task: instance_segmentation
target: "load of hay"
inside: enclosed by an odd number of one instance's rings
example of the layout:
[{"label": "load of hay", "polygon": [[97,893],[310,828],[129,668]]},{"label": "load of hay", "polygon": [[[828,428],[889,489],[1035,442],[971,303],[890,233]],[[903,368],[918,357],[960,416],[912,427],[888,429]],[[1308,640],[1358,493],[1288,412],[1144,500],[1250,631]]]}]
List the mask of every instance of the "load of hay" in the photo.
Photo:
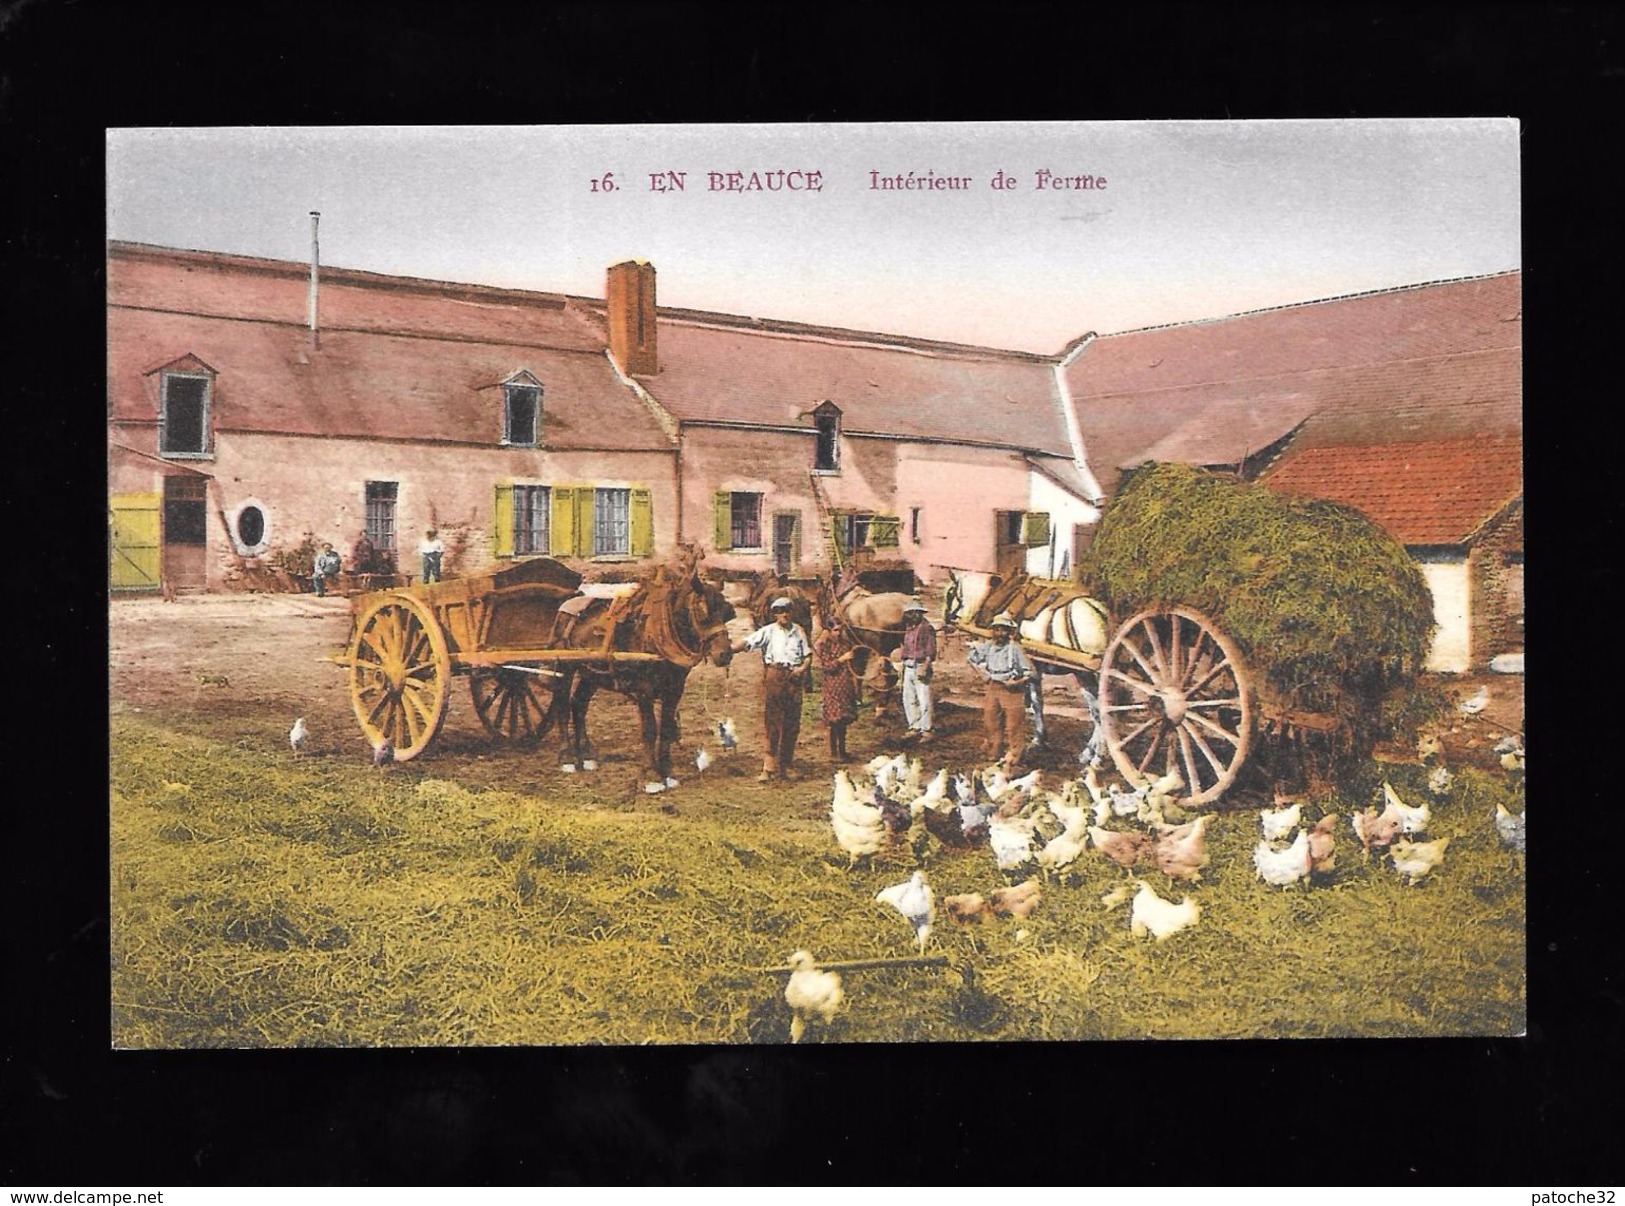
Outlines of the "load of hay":
[{"label": "load of hay", "polygon": [[1257,676],[1254,689],[1286,709],[1334,714],[1345,722],[1349,747],[1361,753],[1388,736],[1403,713],[1417,711],[1408,696],[1426,655],[1434,628],[1431,595],[1418,568],[1403,547],[1362,514],[1335,503],[1284,496],[1257,484],[1242,483],[1179,465],[1154,463],[1134,473],[1105,511],[1083,570],[1085,586],[1121,620],[1145,607],[1176,604],[1197,607],[1238,643]]}]

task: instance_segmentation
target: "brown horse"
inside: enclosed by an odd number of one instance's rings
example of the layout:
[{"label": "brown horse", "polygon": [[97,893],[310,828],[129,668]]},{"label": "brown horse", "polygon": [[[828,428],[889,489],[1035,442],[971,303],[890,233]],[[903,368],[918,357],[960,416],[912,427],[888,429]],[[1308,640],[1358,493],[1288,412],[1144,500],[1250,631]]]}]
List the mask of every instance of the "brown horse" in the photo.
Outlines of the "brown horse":
[{"label": "brown horse", "polygon": [[884,715],[895,691],[897,676],[889,657],[901,646],[906,629],[903,621],[904,609],[913,599],[910,595],[892,591],[875,594],[860,584],[856,572],[848,568],[824,594],[821,604],[821,612],[832,617],[846,628],[858,646],[852,663],[853,671],[874,691],[877,716]]},{"label": "brown horse", "polygon": [[654,792],[676,784],[671,774],[671,748],[681,737],[677,713],[690,670],[708,658],[722,667],[729,663],[731,639],[725,627],[735,612],[720,590],[697,576],[698,557],[689,553],[613,598],[590,597],[561,606],[555,648],[656,655],[654,660],[559,663],[562,680],[555,690],[552,711],[567,709],[570,723],[564,734],[564,767],[595,763],[586,727],[589,705],[596,691],[607,689],[632,699],[638,705],[645,753],[646,789]]},{"label": "brown horse", "polygon": [[746,604],[754,627],[759,628],[772,623],[771,603],[778,597],[788,597],[791,602],[790,614],[793,622],[801,627],[810,638],[814,632],[814,605],[818,600],[821,584],[811,589],[801,583],[790,581],[775,572],[766,571],[756,577]]}]

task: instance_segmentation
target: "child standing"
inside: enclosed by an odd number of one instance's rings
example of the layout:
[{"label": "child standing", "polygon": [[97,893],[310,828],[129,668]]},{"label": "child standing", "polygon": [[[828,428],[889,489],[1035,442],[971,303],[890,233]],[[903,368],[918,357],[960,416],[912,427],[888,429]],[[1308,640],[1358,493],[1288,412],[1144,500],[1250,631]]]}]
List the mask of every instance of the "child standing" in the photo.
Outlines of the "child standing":
[{"label": "child standing", "polygon": [[858,687],[857,680],[851,666],[856,647],[850,635],[842,625],[833,623],[826,617],[822,623],[822,630],[814,646],[814,655],[821,674],[821,715],[828,728],[829,753],[833,762],[847,760],[846,733],[849,724],[856,718]]}]

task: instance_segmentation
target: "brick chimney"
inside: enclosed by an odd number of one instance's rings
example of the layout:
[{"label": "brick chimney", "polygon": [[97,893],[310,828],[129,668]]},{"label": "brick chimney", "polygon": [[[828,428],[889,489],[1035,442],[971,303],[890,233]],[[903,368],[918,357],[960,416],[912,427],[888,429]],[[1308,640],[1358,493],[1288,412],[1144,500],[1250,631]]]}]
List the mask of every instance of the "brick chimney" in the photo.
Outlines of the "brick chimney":
[{"label": "brick chimney", "polygon": [[651,375],[658,372],[656,337],[656,312],[655,267],[646,261],[634,260],[610,266],[606,276],[606,297],[611,355],[626,375]]}]

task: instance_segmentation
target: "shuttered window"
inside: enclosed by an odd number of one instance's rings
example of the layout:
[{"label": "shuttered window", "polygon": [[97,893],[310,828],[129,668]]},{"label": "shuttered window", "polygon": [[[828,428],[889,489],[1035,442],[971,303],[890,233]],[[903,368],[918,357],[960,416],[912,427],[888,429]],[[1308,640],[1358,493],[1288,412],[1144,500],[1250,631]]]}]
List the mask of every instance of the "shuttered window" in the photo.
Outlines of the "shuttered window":
[{"label": "shuttered window", "polygon": [[1021,543],[1028,547],[1039,547],[1048,545],[1050,538],[1050,515],[1044,512],[1027,512],[1022,515],[1021,530]]},{"label": "shuttered window", "polygon": [[629,555],[631,550],[630,531],[630,490],[617,488],[600,488],[595,491],[592,526],[592,556]]},{"label": "shuttered window", "polygon": [[900,519],[895,516],[876,515],[870,520],[870,537],[875,548],[895,548],[900,546]]},{"label": "shuttered window", "polygon": [[513,521],[513,534],[512,551],[514,555],[531,555],[548,553],[551,547],[550,490],[545,486],[513,486],[512,491]]}]

